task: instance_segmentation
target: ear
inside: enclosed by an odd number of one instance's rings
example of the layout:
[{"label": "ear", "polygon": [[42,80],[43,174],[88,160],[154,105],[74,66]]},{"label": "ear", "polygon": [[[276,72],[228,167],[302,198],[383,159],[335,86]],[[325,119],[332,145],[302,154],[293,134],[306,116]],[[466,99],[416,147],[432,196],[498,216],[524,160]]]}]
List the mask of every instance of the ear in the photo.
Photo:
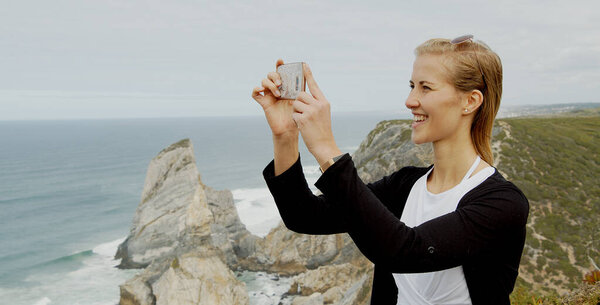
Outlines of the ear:
[{"label": "ear", "polygon": [[464,101],[463,109],[463,113],[464,115],[468,115],[476,112],[478,108],[482,105],[484,97],[481,91],[479,90],[473,90],[468,93],[467,93],[466,97]]}]

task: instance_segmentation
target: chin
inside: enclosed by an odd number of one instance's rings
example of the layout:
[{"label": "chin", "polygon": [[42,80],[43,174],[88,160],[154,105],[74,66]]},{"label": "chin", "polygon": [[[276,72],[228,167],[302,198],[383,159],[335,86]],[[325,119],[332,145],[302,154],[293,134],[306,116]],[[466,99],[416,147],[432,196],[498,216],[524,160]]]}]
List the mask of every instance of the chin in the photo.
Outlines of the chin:
[{"label": "chin", "polygon": [[420,135],[413,130],[411,134],[410,135],[410,141],[417,145],[422,144],[429,142],[426,137],[423,136],[423,134]]},{"label": "chin", "polygon": [[426,143],[429,141],[425,141],[425,140],[418,137],[415,137],[413,132],[413,135],[411,137],[411,141],[415,144],[417,145]]}]

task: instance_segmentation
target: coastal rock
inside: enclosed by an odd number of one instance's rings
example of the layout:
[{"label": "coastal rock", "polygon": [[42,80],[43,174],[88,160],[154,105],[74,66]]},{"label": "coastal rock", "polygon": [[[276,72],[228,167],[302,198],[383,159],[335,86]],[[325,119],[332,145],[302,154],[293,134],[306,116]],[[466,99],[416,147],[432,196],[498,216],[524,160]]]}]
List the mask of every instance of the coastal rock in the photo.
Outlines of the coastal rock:
[{"label": "coastal rock", "polygon": [[169,266],[169,263],[167,260],[155,261],[141,272],[121,285],[120,286],[120,305],[151,305],[155,304],[155,297],[152,291],[152,283],[154,283]]},{"label": "coastal rock", "polygon": [[342,298],[336,305],[366,305],[370,304],[373,278],[373,273],[369,272],[368,274],[363,274],[360,279],[356,281],[347,289]]},{"label": "coastal rock", "polygon": [[119,247],[115,259],[122,259],[119,268],[138,268],[148,266],[153,260],[175,254],[175,250],[183,251],[203,242],[211,233],[210,225],[213,221],[213,216],[207,205],[205,193],[199,182],[197,169],[191,142],[187,138],[169,146],[152,159],[149,165],[140,204],[138,205],[129,236]]},{"label": "coastal rock", "polygon": [[370,299],[371,281],[373,273],[373,265],[365,259],[361,259],[360,262],[322,266],[314,270],[310,270],[302,274],[295,276],[288,292],[290,294],[299,294],[303,296],[309,296],[318,293],[323,295],[323,302],[327,304],[338,304],[343,302],[345,304],[366,304]]},{"label": "coastal rock", "polygon": [[231,191],[227,190],[216,190],[208,186],[202,185],[206,195],[208,206],[213,216],[214,221],[211,225],[211,232],[212,244],[222,251],[225,257],[225,261],[230,268],[235,269],[239,267],[239,261],[238,257],[243,259],[253,254],[256,250],[256,244],[261,238],[250,233],[240,219],[236,209]]},{"label": "coastal rock", "polygon": [[347,234],[323,235],[309,235],[296,233],[286,228],[281,221],[278,226],[270,231],[268,235],[263,239],[257,240],[255,246],[255,252],[240,263],[240,267],[247,270],[272,272],[284,275],[295,275],[326,264],[340,264],[357,260],[362,256],[352,241]]},{"label": "coastal rock", "polygon": [[412,130],[409,121],[391,120],[393,121],[383,121],[377,124],[374,130],[369,133],[367,137],[360,145],[358,149],[352,157],[360,177],[366,183],[372,182],[392,173],[405,166],[426,166],[432,163],[433,159],[431,144],[426,144],[416,145],[410,140]]},{"label": "coastal rock", "polygon": [[358,267],[348,263],[338,265],[329,265],[321,266],[316,269],[305,272],[294,277],[292,284],[288,293],[293,294],[297,292],[304,296],[309,296],[316,292],[323,293],[334,287],[343,290],[347,289],[352,284],[346,279],[353,278],[357,278],[358,274],[362,275],[365,271],[358,268]]},{"label": "coastal rock", "polygon": [[154,304],[154,296],[153,298],[151,287],[144,281],[142,277],[135,277],[120,285],[120,305],[150,305]]},{"label": "coastal rock", "polygon": [[237,280],[227,264],[233,266],[237,264],[236,249],[240,248],[234,245],[242,239],[247,247],[237,252],[244,253],[252,253],[253,246],[251,235],[240,221],[234,206],[231,192],[214,190],[205,186],[201,182],[196,166],[191,142],[187,138],[174,144],[163,150],[150,162],[141,201],[137,208],[130,234],[119,247],[115,258],[122,258],[119,268],[145,268],[142,272],[120,286],[122,304],[248,304],[248,296],[244,284]]},{"label": "coastal rock", "polygon": [[171,304],[221,304],[225,305],[234,304],[248,304],[249,300],[245,285],[237,280],[232,272],[219,258],[214,256],[206,258],[199,257],[194,254],[185,254],[174,259],[167,271],[163,273],[157,281],[152,285],[152,289],[156,298],[156,305]]},{"label": "coastal rock", "polygon": [[301,296],[296,298],[292,301],[292,305],[323,305],[324,303],[324,296],[320,293],[317,292],[309,296]]}]

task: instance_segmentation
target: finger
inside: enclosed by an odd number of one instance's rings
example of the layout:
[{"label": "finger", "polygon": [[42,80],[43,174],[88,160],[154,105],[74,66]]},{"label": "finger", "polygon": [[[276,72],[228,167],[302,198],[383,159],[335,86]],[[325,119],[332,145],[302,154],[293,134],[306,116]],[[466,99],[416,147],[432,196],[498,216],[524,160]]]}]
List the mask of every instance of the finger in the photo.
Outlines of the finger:
[{"label": "finger", "polygon": [[278,88],[282,85],[281,80],[279,73],[275,72],[269,72],[267,76]]},{"label": "finger", "polygon": [[300,101],[296,100],[295,99],[292,103],[293,109],[295,113],[304,113],[310,110],[311,107],[308,105]]},{"label": "finger", "polygon": [[284,64],[284,62],[280,57],[276,62],[276,68],[279,67],[279,66]]},{"label": "finger", "polygon": [[263,79],[261,85],[266,88],[269,89],[272,94],[277,97],[281,97],[279,96],[281,95],[277,87],[271,80],[267,79]]},{"label": "finger", "polygon": [[318,100],[326,99],[316,82],[312,74],[312,72],[307,63],[304,63],[303,66],[305,78],[309,88],[311,94]]}]

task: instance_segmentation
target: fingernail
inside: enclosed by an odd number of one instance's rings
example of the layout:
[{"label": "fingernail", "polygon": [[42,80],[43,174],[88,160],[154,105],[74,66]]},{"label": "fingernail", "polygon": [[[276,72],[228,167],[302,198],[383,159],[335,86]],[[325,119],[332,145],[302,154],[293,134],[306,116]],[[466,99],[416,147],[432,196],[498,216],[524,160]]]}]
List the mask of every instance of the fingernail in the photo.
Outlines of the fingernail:
[{"label": "fingernail", "polygon": [[276,90],[275,92],[276,96],[280,96],[281,95],[279,90]]},{"label": "fingernail", "polygon": [[276,81],[277,86],[281,86],[281,81],[279,80]]}]

